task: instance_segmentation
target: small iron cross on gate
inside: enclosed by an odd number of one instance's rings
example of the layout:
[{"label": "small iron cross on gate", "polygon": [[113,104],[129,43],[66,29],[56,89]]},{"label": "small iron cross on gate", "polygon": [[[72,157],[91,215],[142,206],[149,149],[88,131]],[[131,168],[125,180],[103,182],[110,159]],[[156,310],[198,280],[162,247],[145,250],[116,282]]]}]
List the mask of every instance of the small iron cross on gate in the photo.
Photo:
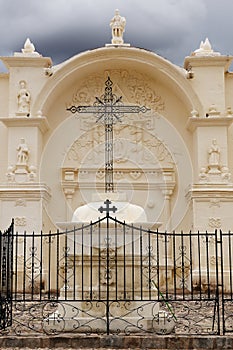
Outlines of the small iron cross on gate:
[{"label": "small iron cross on gate", "polygon": [[109,76],[105,84],[105,93],[99,97],[95,97],[95,101],[93,106],[72,106],[66,109],[74,114],[75,113],[91,113],[97,116],[97,121],[102,121],[105,127],[105,192],[114,192],[113,173],[113,126],[117,121],[121,121],[121,117],[126,113],[145,113],[149,110],[146,106],[130,105],[123,105],[122,100],[122,96],[118,97],[113,93],[112,88],[113,83]]},{"label": "small iron cross on gate", "polygon": [[111,210],[114,214],[117,210],[117,209],[114,205],[111,209],[110,206],[111,202],[112,203],[111,201],[107,199],[104,203],[106,206],[106,207],[101,206],[98,210],[100,213],[106,212],[106,216],[108,217]]}]

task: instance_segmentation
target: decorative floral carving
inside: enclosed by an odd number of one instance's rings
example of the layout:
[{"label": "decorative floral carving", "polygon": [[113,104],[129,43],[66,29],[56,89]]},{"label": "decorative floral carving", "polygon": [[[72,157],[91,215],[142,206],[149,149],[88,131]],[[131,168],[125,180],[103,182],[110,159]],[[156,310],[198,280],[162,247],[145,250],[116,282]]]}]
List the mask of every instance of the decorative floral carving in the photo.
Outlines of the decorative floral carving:
[{"label": "decorative floral carving", "polygon": [[221,218],[217,218],[211,217],[209,219],[209,226],[212,228],[216,228],[214,229],[221,228]]},{"label": "decorative floral carving", "polygon": [[210,206],[210,208],[213,207],[220,207],[221,206],[220,201],[220,199],[214,198],[210,200],[209,208]]},{"label": "decorative floral carving", "polygon": [[156,112],[165,110],[165,105],[163,99],[162,101],[162,97],[158,95],[154,92],[147,79],[139,73],[134,72],[133,74],[129,74],[127,79],[126,81],[128,89],[130,93],[130,97],[136,104],[143,105],[150,107]]},{"label": "decorative floral carving", "polygon": [[[149,138],[144,136],[143,125],[140,129],[137,125],[125,125],[121,132],[121,138],[118,137],[114,142],[114,159],[116,164],[122,163],[126,163],[127,161],[135,159],[138,164],[143,164],[159,162],[164,162],[172,164],[174,163],[171,155],[165,144],[158,138],[154,136]],[[91,164],[101,164],[104,158],[104,133],[101,132],[101,125],[98,128],[94,127],[95,133],[92,128],[88,133],[82,136],[73,143],[67,154],[67,160],[77,162],[80,164],[85,157],[85,162]]]},{"label": "decorative floral carving", "polygon": [[[106,74],[110,76],[114,83],[114,88],[117,90],[119,85],[121,93],[124,93],[126,102],[128,98],[128,100],[140,105],[144,105],[149,108],[150,108],[155,112],[159,112],[165,110],[165,103],[161,96],[154,91],[152,85],[151,81],[148,76],[145,75],[133,70],[110,70],[105,72]],[[92,74],[89,78],[85,80],[81,86],[73,95],[72,101],[66,105],[74,105],[76,104],[85,105],[93,103],[95,99],[95,96],[101,95],[103,90],[104,82],[105,77],[101,74]]]},{"label": "decorative floral carving", "polygon": [[14,221],[16,226],[26,226],[27,222],[26,217],[15,217],[15,221]]},{"label": "decorative floral carving", "polygon": [[20,199],[22,198],[18,199],[15,201],[15,206],[21,206],[26,207],[26,200],[24,199]]}]

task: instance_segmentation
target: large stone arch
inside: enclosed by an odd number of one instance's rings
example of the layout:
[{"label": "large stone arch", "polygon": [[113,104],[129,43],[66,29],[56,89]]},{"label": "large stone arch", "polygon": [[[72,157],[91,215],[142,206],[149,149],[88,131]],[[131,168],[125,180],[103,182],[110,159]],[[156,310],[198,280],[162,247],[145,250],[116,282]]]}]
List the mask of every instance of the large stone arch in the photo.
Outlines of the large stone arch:
[{"label": "large stone arch", "polygon": [[[169,186],[165,186],[163,192],[165,202],[168,198],[172,213],[172,228],[176,228],[182,220],[187,210],[187,205],[185,197],[185,190],[192,182],[192,164],[190,156],[192,149],[192,141],[189,133],[184,126],[192,109],[201,110],[201,104],[186,78],[185,71],[173,65],[166,60],[148,51],[132,48],[103,48],[81,54],[72,58],[59,66],[55,67],[54,73],[49,79],[35,102],[33,107],[34,111],[41,110],[48,119],[50,130],[45,136],[44,148],[40,170],[40,180],[48,185],[52,190],[52,199],[48,209],[49,213],[53,213],[52,222],[61,221],[70,218],[70,206],[67,199],[71,199],[75,184],[69,186],[69,176],[75,176],[74,166],[69,175],[69,167],[65,163],[67,152],[82,133],[82,125],[86,118],[75,117],[65,109],[72,104],[92,104],[96,96],[100,96],[104,89],[104,81],[109,73],[114,83],[115,93],[122,95],[125,103],[146,104],[151,110],[145,119],[145,124],[140,127],[145,128],[151,133],[153,139],[159,139],[164,148],[168,150],[172,160],[166,175],[171,176],[170,183],[174,183],[169,193]],[[47,165],[52,157],[53,164],[48,173]],[[148,201],[148,206],[154,204]],[[57,205],[58,200],[60,204],[58,209]]]},{"label": "large stone arch", "polygon": [[172,89],[175,93],[179,95],[183,102],[191,112],[192,109],[202,111],[202,107],[199,99],[189,83],[189,81],[186,77],[186,70],[174,65],[167,60],[149,51],[135,48],[109,48],[102,48],[86,52],[73,57],[61,64],[55,67],[53,74],[41,91],[33,106],[34,113],[41,109],[46,116],[54,100],[68,87],[74,84],[76,80],[84,78],[91,72],[95,72],[99,69],[103,70],[107,67],[124,67],[135,67],[136,70],[142,71],[155,78],[159,81],[163,81],[164,84]]}]

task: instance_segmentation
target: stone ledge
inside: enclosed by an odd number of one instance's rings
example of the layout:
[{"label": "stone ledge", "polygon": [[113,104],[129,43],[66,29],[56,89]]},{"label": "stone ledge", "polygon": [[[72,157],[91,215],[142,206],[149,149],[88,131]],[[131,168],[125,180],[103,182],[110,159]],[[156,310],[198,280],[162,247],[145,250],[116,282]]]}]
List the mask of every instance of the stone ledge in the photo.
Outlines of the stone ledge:
[{"label": "stone ledge", "polygon": [[37,349],[39,348],[44,349],[56,349],[60,348],[65,349],[139,349],[155,349],[160,350],[164,349],[176,350],[195,349],[202,350],[209,349],[216,350],[233,349],[233,336],[191,336],[187,335],[181,336],[176,335],[162,336],[157,335],[153,336],[147,334],[141,335],[131,335],[127,336],[113,335],[98,335],[70,334],[64,334],[66,335],[50,336],[17,336],[4,336],[0,337],[0,349],[20,348]]}]

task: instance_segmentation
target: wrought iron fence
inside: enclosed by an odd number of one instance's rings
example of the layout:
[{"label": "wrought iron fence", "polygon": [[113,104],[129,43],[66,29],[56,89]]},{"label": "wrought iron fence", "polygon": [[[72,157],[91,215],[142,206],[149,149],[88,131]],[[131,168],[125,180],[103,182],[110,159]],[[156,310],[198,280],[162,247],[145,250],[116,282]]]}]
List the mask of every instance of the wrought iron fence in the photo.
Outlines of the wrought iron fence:
[{"label": "wrought iron fence", "polygon": [[[107,215],[106,217],[89,225],[80,225],[64,232],[34,233],[13,233],[13,225],[6,234],[1,234],[0,258],[2,267],[1,278],[1,328],[5,334],[32,334],[36,333],[57,334],[63,332],[102,333],[152,333],[167,334],[173,332],[177,334],[219,334],[232,332],[233,309],[232,304],[233,285],[232,264],[232,244],[233,234],[216,231],[212,233],[203,232],[193,233],[171,233],[148,230],[121,222]],[[4,312],[4,300],[12,300],[13,306],[8,307],[8,317]],[[14,237],[13,255],[11,252],[12,237]]]},{"label": "wrought iron fence", "polygon": [[0,233],[0,260],[1,264],[0,275],[0,330],[4,329],[12,325],[12,283],[13,261],[13,221],[9,228],[5,231]]}]

